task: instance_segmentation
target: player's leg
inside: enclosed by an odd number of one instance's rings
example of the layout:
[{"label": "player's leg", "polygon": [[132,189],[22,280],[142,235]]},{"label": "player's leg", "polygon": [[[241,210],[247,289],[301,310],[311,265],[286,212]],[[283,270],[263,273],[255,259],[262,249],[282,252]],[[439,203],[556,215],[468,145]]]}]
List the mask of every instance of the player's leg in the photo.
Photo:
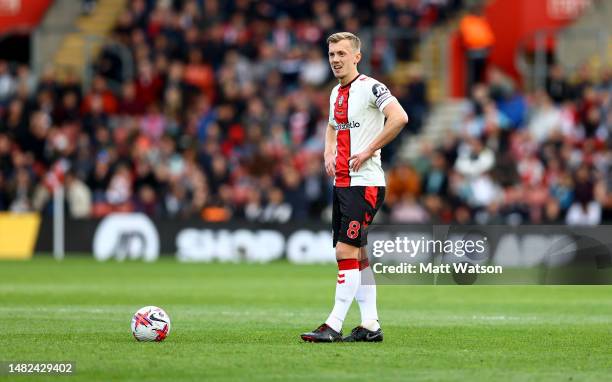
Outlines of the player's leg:
[{"label": "player's leg", "polygon": [[341,242],[336,245],[336,257],[338,265],[338,273],[336,286],[335,301],[334,307],[325,323],[337,332],[341,332],[342,326],[349,309],[360,285],[359,256],[359,247]]},{"label": "player's leg", "polygon": [[360,287],[359,287],[356,295],[356,299],[359,305],[361,314],[361,326],[372,331],[376,331],[380,328],[376,302],[376,286],[373,271],[369,264],[366,247],[362,247],[360,250],[360,261],[359,265],[361,278]]},{"label": "player's leg", "polygon": [[378,320],[376,300],[376,286],[373,273],[368,260],[366,246],[360,248],[359,264],[361,281],[355,297],[359,305],[361,316],[361,324],[357,327],[353,329],[350,335],[343,339],[347,342],[379,342],[383,340],[383,333]]},{"label": "player's leg", "polygon": [[304,333],[300,336],[304,341],[319,342],[334,342],[342,340],[342,325],[360,284],[359,259],[361,236],[361,218],[356,216],[350,206],[355,204],[351,202],[351,196],[355,191],[348,188],[334,189],[334,206],[332,215],[332,226],[334,233],[334,245],[336,249],[336,257],[338,269],[334,307],[325,323],[311,332]]},{"label": "player's leg", "polygon": [[367,243],[368,226],[372,223],[374,217],[384,201],[385,187],[365,187],[363,197],[366,212],[364,222],[364,228],[362,232],[360,254],[359,258],[360,280],[360,285],[356,294],[356,299],[359,305],[361,316],[361,324],[352,330],[350,335],[344,338],[344,341],[351,342],[359,341],[370,342],[379,342],[383,340],[383,334],[378,320],[377,305],[377,291],[374,276],[368,260],[366,247]]},{"label": "player's leg", "polygon": [[335,300],[333,309],[324,324],[311,332],[304,333],[300,336],[303,340],[311,342],[333,342],[342,341],[342,326],[352,302],[360,285],[359,256],[360,248],[340,241],[336,244],[336,256],[338,267],[338,271],[336,283]]}]

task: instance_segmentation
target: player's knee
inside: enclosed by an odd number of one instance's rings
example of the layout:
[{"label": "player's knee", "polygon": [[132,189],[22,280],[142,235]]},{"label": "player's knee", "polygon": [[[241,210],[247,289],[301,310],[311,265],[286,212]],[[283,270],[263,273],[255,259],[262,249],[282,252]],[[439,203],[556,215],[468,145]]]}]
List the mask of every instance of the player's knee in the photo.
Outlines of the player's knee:
[{"label": "player's knee", "polygon": [[345,243],[339,242],[336,247],[336,257],[338,260],[345,259],[359,259],[360,248],[350,245]]}]

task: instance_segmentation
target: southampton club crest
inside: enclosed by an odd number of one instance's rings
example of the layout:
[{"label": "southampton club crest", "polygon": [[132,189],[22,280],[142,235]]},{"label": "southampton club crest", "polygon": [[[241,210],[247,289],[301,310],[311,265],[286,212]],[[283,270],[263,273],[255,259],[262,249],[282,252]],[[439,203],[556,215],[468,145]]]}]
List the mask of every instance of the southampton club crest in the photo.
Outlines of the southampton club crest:
[{"label": "southampton club crest", "polygon": [[338,106],[342,106],[344,101],[344,95],[341,95],[338,100]]}]

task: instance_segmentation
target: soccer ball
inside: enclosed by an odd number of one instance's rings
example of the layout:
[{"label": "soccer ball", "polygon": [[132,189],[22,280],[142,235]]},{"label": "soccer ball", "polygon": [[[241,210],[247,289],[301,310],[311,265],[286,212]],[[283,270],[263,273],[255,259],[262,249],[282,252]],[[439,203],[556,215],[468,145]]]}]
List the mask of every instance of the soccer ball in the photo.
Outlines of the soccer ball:
[{"label": "soccer ball", "polygon": [[132,334],[137,341],[163,341],[167,336],[169,334],[171,325],[169,317],[163,309],[153,306],[147,306],[138,310],[133,317],[131,323]]}]

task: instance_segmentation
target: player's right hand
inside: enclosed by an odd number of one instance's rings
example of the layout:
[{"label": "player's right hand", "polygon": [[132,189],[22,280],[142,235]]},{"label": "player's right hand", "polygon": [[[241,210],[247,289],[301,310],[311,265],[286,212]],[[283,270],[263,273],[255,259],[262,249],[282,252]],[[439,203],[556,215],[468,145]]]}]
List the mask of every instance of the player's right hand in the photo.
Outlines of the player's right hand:
[{"label": "player's right hand", "polygon": [[325,165],[325,169],[328,176],[333,177],[335,173],[335,165],[336,163],[335,154],[325,154],[324,157]]}]

